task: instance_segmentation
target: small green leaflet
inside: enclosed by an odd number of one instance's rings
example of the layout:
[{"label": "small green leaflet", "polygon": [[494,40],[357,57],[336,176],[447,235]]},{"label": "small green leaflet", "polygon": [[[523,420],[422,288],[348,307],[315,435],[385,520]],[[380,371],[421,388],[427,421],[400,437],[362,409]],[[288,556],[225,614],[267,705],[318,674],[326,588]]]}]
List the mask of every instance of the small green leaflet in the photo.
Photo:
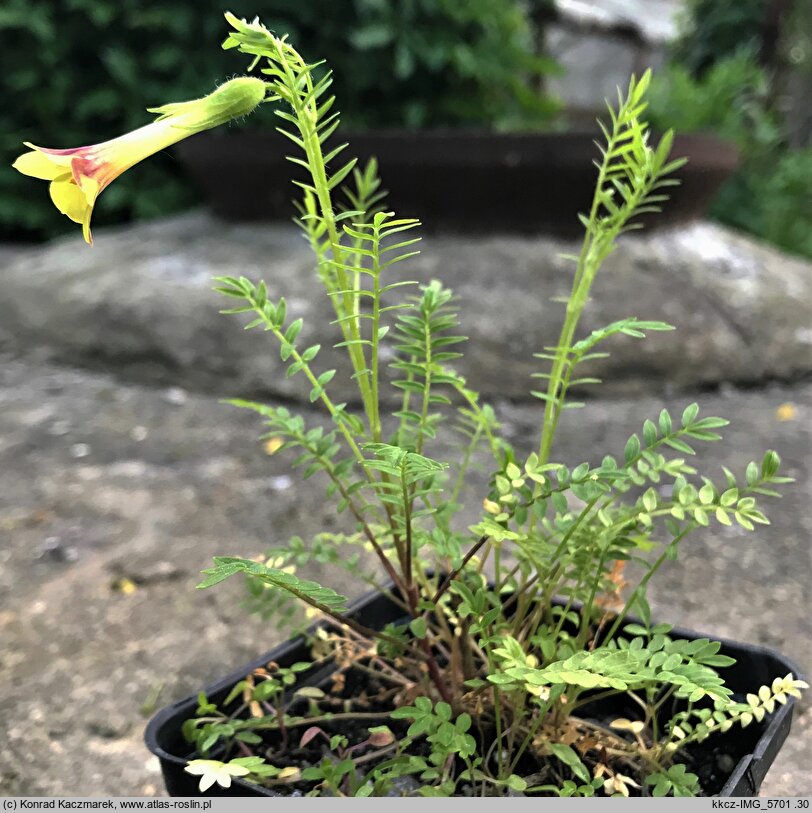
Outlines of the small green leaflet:
[{"label": "small green leaflet", "polygon": [[645,331],[669,331],[674,330],[674,326],[663,322],[637,320],[635,316],[612,323],[600,329],[594,331],[586,338],[574,344],[571,351],[576,355],[585,353],[601,341],[615,334],[622,334],[637,338],[645,337]]},{"label": "small green leaflet", "polygon": [[212,586],[238,573],[245,573],[255,577],[274,587],[284,590],[313,605],[340,612],[346,610],[347,598],[340,594],[315,582],[300,579],[296,576],[278,569],[268,567],[252,560],[230,557],[214,557],[215,566],[202,571],[207,577],[197,587],[202,589]]}]

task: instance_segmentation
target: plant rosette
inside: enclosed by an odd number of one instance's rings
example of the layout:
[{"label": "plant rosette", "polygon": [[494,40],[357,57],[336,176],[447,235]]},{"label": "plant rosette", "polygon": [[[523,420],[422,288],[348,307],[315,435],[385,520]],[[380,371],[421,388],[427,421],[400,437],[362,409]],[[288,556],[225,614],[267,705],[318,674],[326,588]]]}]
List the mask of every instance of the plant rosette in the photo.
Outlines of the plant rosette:
[{"label": "plant rosette", "polygon": [[[318,367],[319,345],[307,344],[305,325],[260,280],[217,278],[217,289],[252,329],[261,329],[277,344],[285,375],[299,379],[330,421],[327,428],[281,406],[234,400],[264,419],[266,451],[293,452],[304,477],[321,476],[346,529],[292,541],[256,557],[218,556],[199,587],[208,588],[235,575],[245,578],[255,610],[300,629],[291,612],[298,604],[319,621],[307,634],[211,695],[202,692],[183,723],[185,773],[205,791],[219,791],[246,782],[287,795],[556,796],[696,795],[714,791],[698,769],[697,749],[721,736],[729,747],[773,717],[788,726],[787,708],[807,684],[774,659],[769,672],[742,684],[733,678],[734,658],[714,640],[676,636],[668,624],[652,622],[646,594],[653,575],[685,546],[686,537],[715,523],[751,530],[768,522],[760,504],[786,482],[777,453],[769,451],[740,474],[725,469],[718,481],[699,473],[690,461],[696,444],[718,441],[726,421],[688,405],[678,416],[662,410],[612,456],[568,466],[554,455],[554,441],[560,417],[580,405],[569,398],[570,388],[587,382],[579,373],[581,362],[602,357],[613,336],[673,330],[671,325],[630,316],[583,336],[577,328],[596,275],[619,238],[660,207],[682,161],[669,159],[671,132],[653,144],[644,117],[650,74],[634,79],[608,110],[592,203],[580,219],[584,231],[558,343],[538,352],[540,387],[531,394],[541,402],[538,448],[517,450],[502,436],[496,414],[453,368],[462,347],[452,293],[438,281],[419,286],[401,273],[417,250],[419,222],[386,210],[375,163],[338,160],[345,146],[329,141],[339,124],[328,74],[306,62],[285,38],[228,14],[232,29],[223,46],[247,54],[264,79],[264,98],[244,79],[227,93],[160,109],[165,116],[182,118],[183,131],[160,132],[167,144],[250,111],[260,102],[272,104],[295,151],[289,159],[306,170],[297,222],[313,250],[316,278],[335,309],[337,345],[346,349],[358,387],[360,410],[352,411],[329,394],[335,371]],[[146,127],[149,138],[116,164],[105,150],[39,151],[19,168],[49,180],[58,208],[86,226],[101,185],[91,183],[97,168],[106,181],[161,146]],[[311,561],[344,569],[382,594],[375,613],[352,612],[343,594],[298,575]],[[460,498],[473,465],[485,453],[493,462],[475,521],[466,520]],[[394,414],[382,414],[383,360],[392,366],[401,402]],[[448,429],[459,430],[459,454],[452,460],[436,459],[437,437]]]}]

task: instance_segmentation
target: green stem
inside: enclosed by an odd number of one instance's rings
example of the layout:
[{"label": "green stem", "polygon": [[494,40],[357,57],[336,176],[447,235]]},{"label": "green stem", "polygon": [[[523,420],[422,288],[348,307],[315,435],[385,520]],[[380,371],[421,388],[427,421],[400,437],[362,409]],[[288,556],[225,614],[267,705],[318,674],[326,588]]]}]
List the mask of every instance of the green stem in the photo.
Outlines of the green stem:
[{"label": "green stem", "polygon": [[331,297],[337,310],[341,312],[339,323],[346,342],[350,340],[348,351],[358,383],[367,418],[372,425],[372,402],[365,355],[362,345],[358,343],[361,338],[358,312],[353,307],[354,299],[347,282],[344,254],[337,228],[317,125],[317,101],[313,95],[313,86],[310,74],[305,74],[305,98],[311,99],[309,108],[304,102],[298,87],[299,80],[288,59],[288,55],[303,68],[305,63],[294,49],[278,45],[278,51],[291,93],[291,100],[301,134],[305,153],[322,219],[326,227],[338,284],[342,299],[342,306],[338,305],[338,297]]},{"label": "green stem", "polygon": [[356,505],[352,497],[336,474],[334,465],[330,462],[325,469],[352,513],[363,529],[364,533],[388,576],[399,589],[404,593],[404,583],[390,561],[386,553],[380,545],[371,529]]},{"label": "green stem", "polygon": [[525,751],[533,740],[541,725],[544,721],[551,705],[549,702],[540,708],[539,712],[522,743],[513,756],[512,761],[508,769],[508,774],[512,774],[515,770],[518,763]]},{"label": "green stem", "polygon": [[456,503],[459,497],[462,488],[469,468],[472,455],[478,444],[482,433],[482,427],[478,425],[469,443],[466,447],[453,490],[450,497],[450,503]]},{"label": "green stem", "polygon": [[[410,390],[404,387],[401,404],[401,416],[395,440],[395,445],[403,447],[407,439],[404,435],[407,426],[407,422],[406,418],[402,417],[409,409],[410,403]],[[408,371],[406,381],[413,382],[414,378],[413,373]],[[415,357],[411,355],[410,361],[413,365],[415,362]]]},{"label": "green stem", "polygon": [[[568,543],[577,529],[586,518],[597,503],[599,498],[595,498],[586,504],[560,541],[549,560],[550,564],[543,578],[544,586],[541,599],[537,601],[527,601],[528,608],[539,604],[547,610],[554,595],[563,569],[561,557]],[[526,611],[520,610],[515,615],[513,628],[514,634],[518,635],[526,619]],[[529,597],[529,588],[535,582],[541,579],[541,569],[537,568],[537,574],[526,582],[519,593],[523,596]],[[505,609],[515,599],[516,593],[505,603]],[[560,631],[564,616],[562,615],[557,632]]]},{"label": "green stem", "polygon": [[604,644],[608,644],[620,627],[625,619],[632,605],[645,590],[648,583],[668,556],[669,550],[671,546],[675,545],[690,532],[698,527],[698,523],[691,523],[684,529],[667,545],[661,554],[638,584],[632,593],[621,611],[616,618],[605,638]]},{"label": "green stem", "polygon": [[486,434],[495,462],[500,464],[500,447],[499,442],[494,434],[488,421],[484,415],[482,408],[479,403],[477,394],[460,383],[454,385],[457,393],[463,397],[479,420],[478,426],[482,427]]},{"label": "green stem", "polygon": [[[318,388],[321,393],[319,397],[322,402],[343,435],[353,454],[360,463],[364,462],[365,458],[353,436],[347,427],[346,423],[333,402],[318,382],[317,378],[299,352],[293,347],[291,355],[296,363],[300,364],[302,370],[313,388]],[[287,343],[281,330],[273,325],[270,320],[266,320],[276,338],[283,344]],[[260,316],[264,316],[262,309],[256,308]]]},{"label": "green stem", "polygon": [[425,380],[423,392],[419,434],[416,443],[416,452],[421,455],[424,444],[425,432],[428,416],[430,401],[430,393],[432,381],[432,366],[431,337],[429,331],[429,324],[427,320],[424,325],[425,357],[426,357],[425,370]]},{"label": "green stem", "polygon": [[401,487],[403,496],[404,512],[405,534],[405,546],[402,566],[405,582],[407,589],[411,590],[412,584],[412,524],[411,520],[412,504],[412,497],[405,478],[405,466],[401,475]]},{"label": "green stem", "polygon": [[[619,140],[625,137],[624,127],[628,128],[630,119],[624,113],[626,106],[622,104],[617,116],[612,116],[612,132],[607,138],[607,148],[601,162],[581,250],[577,262],[571,293],[568,299],[565,318],[555,352],[555,358],[548,383],[547,394],[539,451],[540,463],[544,464],[548,461],[563,404],[563,387],[565,376],[573,360],[569,358],[575,333],[593,282],[599,268],[628,220],[645,198],[656,179],[655,174],[640,178],[635,177],[629,196],[624,200],[622,208],[613,207],[607,200],[606,191],[612,160],[611,155]],[[602,203],[609,209],[612,215],[604,219],[599,216]],[[636,121],[636,113],[631,112],[631,121]]]},{"label": "green stem", "polygon": [[[379,253],[376,249],[374,253],[373,280],[373,303],[371,345],[371,402],[370,429],[374,442],[380,442],[382,433],[379,399],[379,340],[378,336],[380,323],[380,279],[381,269],[379,263]],[[377,245],[380,240],[379,233],[380,229],[376,227],[374,231]]]},{"label": "green stem", "polygon": [[589,628],[589,622],[592,612],[593,605],[604,573],[604,566],[608,552],[610,548],[613,537],[609,536],[602,547],[598,562],[594,570],[595,574],[590,591],[589,597],[582,607],[580,624],[576,644],[577,649],[584,649],[586,642],[586,638]]},{"label": "green stem", "polygon": [[441,597],[448,589],[453,581],[465,567],[470,560],[485,543],[488,539],[488,536],[482,536],[477,542],[465,555],[459,566],[451,573],[447,575],[442,584],[438,589],[432,599],[431,603],[436,605]]},{"label": "green stem", "polygon": [[560,410],[559,392],[575,332],[581,316],[596,269],[589,267],[588,260],[593,239],[595,222],[599,206],[599,192],[605,180],[605,162],[602,162],[599,172],[599,177],[592,203],[587,230],[581,249],[571,292],[567,302],[565,320],[556,346],[555,357],[548,384],[539,454],[539,460],[542,465],[548,462]]}]

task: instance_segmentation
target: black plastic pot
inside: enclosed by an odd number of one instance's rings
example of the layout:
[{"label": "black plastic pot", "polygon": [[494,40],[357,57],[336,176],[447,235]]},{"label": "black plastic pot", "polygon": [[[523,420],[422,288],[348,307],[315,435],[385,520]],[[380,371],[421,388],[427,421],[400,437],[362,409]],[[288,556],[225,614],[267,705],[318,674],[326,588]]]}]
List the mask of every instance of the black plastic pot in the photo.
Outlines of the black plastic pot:
[{"label": "black plastic pot", "polygon": [[[600,157],[594,141],[599,131],[556,133],[500,133],[473,130],[383,131],[342,132],[341,139],[350,143],[345,158],[336,159],[336,169],[353,154],[363,163],[372,156],[378,159],[384,187],[389,190],[388,205],[402,216],[418,217],[432,230],[467,232],[548,233],[570,237],[582,233],[577,213],[589,210],[596,174],[592,161]],[[296,149],[287,138],[273,131],[237,132],[220,131],[201,134],[178,145],[179,157],[203,192],[214,212],[225,219],[243,221],[288,220],[296,213],[291,200],[299,197],[291,179],[305,180],[304,169],[284,159]],[[672,155],[688,157],[689,163],[679,171],[680,186],[669,190],[671,199],[660,215],[646,218],[649,229],[667,226],[700,218],[715,194],[738,166],[739,152],[733,144],[708,134],[688,134],[675,137]]]},{"label": "black plastic pot", "polygon": [[[787,704],[780,706],[760,723],[753,722],[747,729],[735,728],[724,734],[715,735],[714,740],[724,753],[740,751],[741,757],[716,795],[726,797],[747,797],[756,795],[764,778],[790,731],[795,699],[790,698]],[[199,796],[198,778],[184,771],[187,762],[194,757],[181,732],[182,723],[193,716],[198,704],[197,693],[160,710],[148,723],[145,733],[145,742],[150,751],[159,758],[166,788],[170,796]],[[723,644],[720,653],[736,659],[736,664],[723,672],[727,685],[737,694],[742,695],[789,673],[800,678],[798,667],[786,657],[770,649],[716,638]],[[212,703],[220,705],[234,686],[248,674],[272,661],[284,667],[309,658],[309,652],[303,637],[298,637],[282,644],[203,690]],[[389,623],[403,619],[403,611],[383,594],[371,593],[352,604],[351,615],[366,626],[379,629]],[[235,778],[230,788],[224,789],[216,785],[206,792],[206,796],[279,796],[275,792]],[[709,637],[686,629],[674,628],[671,637],[689,639]],[[332,671],[329,666],[308,677],[307,684],[321,683]]]}]

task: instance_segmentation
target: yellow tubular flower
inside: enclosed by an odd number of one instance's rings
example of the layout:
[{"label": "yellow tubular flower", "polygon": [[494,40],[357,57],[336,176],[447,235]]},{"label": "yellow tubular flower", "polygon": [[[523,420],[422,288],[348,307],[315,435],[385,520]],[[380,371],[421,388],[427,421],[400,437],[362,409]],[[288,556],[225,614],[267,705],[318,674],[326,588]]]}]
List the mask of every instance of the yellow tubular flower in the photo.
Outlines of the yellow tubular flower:
[{"label": "yellow tubular flower", "polygon": [[70,149],[48,149],[24,142],[32,150],[20,156],[12,165],[21,173],[50,182],[50,195],[57,209],[73,221],[82,224],[85,241],[92,245],[90,221],[95,201],[108,184],[133,165],[183,139],[250,113],[265,97],[266,83],[259,78],[241,77],[227,82],[205,97],[191,101],[168,104],[148,111],[160,114],[154,122],[114,139],[98,144]]}]

